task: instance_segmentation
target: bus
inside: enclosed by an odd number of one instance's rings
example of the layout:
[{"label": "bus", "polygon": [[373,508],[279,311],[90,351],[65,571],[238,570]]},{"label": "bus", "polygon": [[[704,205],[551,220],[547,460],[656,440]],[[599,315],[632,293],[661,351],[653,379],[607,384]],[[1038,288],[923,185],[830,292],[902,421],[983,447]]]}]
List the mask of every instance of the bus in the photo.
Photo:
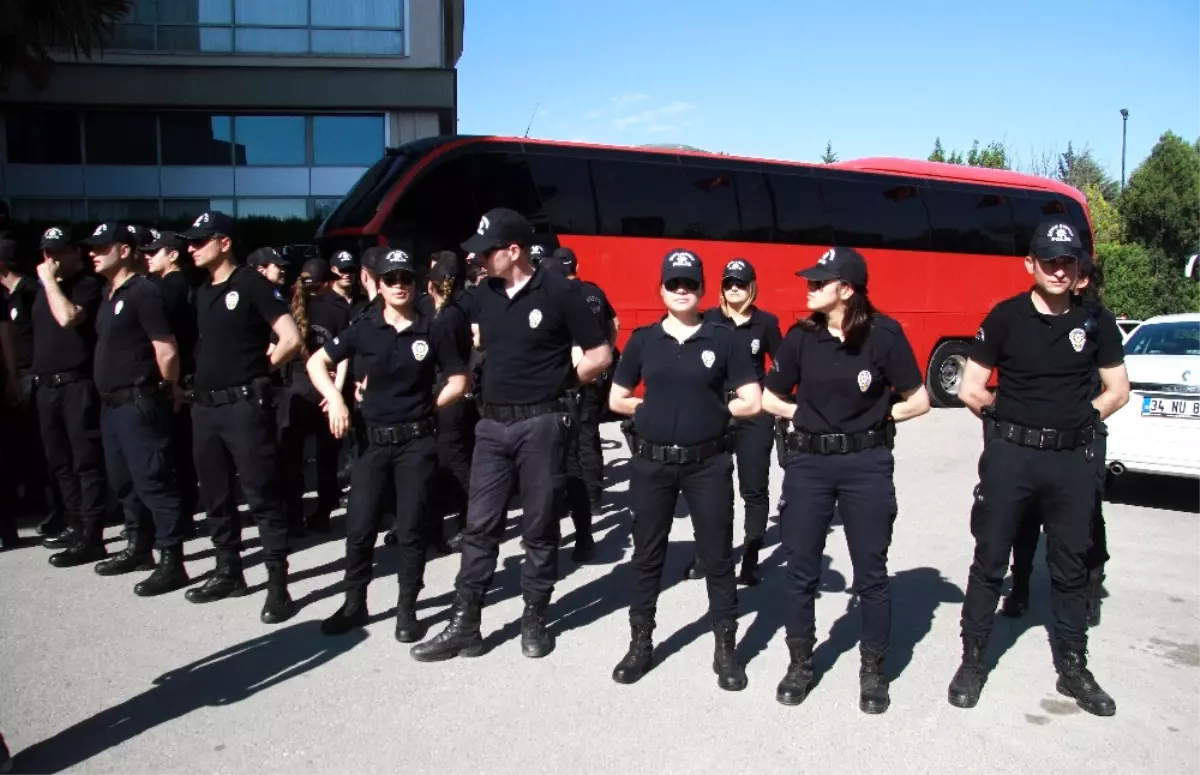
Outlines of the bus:
[{"label": "bus", "polygon": [[805,315],[805,286],[794,275],[833,246],[858,248],[868,262],[872,303],[903,324],[923,368],[934,405],[955,406],[969,344],[991,306],[1031,285],[1022,261],[1038,221],[1052,215],[1074,224],[1091,254],[1092,234],[1085,198],[1078,190],[1052,180],[1007,171],[889,158],[872,158],[820,165],[727,156],[686,149],[617,147],[494,136],[437,136],[387,150],[319,226],[315,241],[323,256],[380,244],[402,249],[419,259],[445,249],[458,251],[488,208],[507,207],[520,212],[533,224],[539,242],[548,248],[571,247],[579,258],[580,276],[603,287],[621,320],[620,346],[634,328],[655,322],[663,315],[657,287],[662,258],[673,248],[687,248],[702,257],[706,268],[706,305],[717,305],[722,267],[735,256],[750,260],[757,269],[758,306],[779,316],[783,330]]}]

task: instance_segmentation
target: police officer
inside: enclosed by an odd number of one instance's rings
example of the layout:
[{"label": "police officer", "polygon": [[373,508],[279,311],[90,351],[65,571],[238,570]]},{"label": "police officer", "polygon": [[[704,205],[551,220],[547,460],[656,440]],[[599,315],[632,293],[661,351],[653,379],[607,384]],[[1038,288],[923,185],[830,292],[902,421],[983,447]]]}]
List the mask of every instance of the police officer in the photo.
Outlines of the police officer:
[{"label": "police officer", "polygon": [[[826,536],[836,508],[842,520],[855,574],[854,586],[862,611],[860,710],[871,715],[886,712],[890,702],[883,664],[890,640],[891,608],[887,555],[897,511],[891,450],[896,424],[929,412],[929,400],[914,353],[900,324],[875,310],[867,295],[868,275],[865,259],[852,248],[832,248],[815,265],[797,273],[808,281],[807,307],[813,314],[789,331],[764,382],[764,408],[790,423],[783,489],[786,503],[779,520],[787,560],[788,612],[786,625],[790,664],[777,689],[777,701],[788,706],[802,703],[813,683],[812,652],[815,641],[814,600],[820,578]],[[795,387],[796,403],[786,400]]]},{"label": "police officer", "polygon": [[[744,502],[745,522],[745,545],[739,583],[753,586],[760,582],[758,563],[768,519],[770,458],[774,441],[774,419],[766,413],[735,421],[734,445],[740,494]],[[750,355],[760,385],[765,374],[765,359],[768,354],[773,357],[782,338],[777,317],[755,306],[757,290],[754,266],[745,258],[735,258],[727,263],[723,272],[720,305],[705,311],[704,319],[733,327],[739,341]],[[687,572],[689,578],[701,578],[702,572],[699,561],[693,561]]]},{"label": "police officer", "polygon": [[[139,259],[136,251],[137,233],[131,226],[113,222],[101,224],[87,240],[95,272],[108,282],[98,314],[95,380],[102,402],[101,422],[108,479],[124,508],[128,547],[94,568],[102,577],[155,569],[155,573],[133,588],[139,596],[155,596],[186,586],[189,581],[183,562],[180,496],[176,482],[171,449],[172,406],[178,391],[179,356],[161,295],[152,281],[134,272]],[[160,562],[156,570],[151,548],[160,550]]]},{"label": "police officer", "polygon": [[50,557],[51,564],[60,567],[89,564],[107,556],[102,533],[107,494],[99,420],[100,406],[92,376],[96,313],[101,300],[102,282],[86,271],[79,247],[71,243],[64,229],[52,227],[45,232],[41,243],[43,259],[36,269],[41,284],[32,311],[34,346],[33,371],[40,431],[50,473],[57,479],[69,532],[43,543],[53,549],[69,543],[66,550]]},{"label": "police officer", "polygon": [[[1101,600],[1104,567],[1108,559],[1105,523],[1103,515],[1103,492],[1107,479],[1106,456],[1106,427],[1102,421],[1096,421],[1097,433],[1094,445],[1099,488],[1093,516],[1091,534],[1092,542],[1085,559],[1085,564],[1088,570],[1088,627],[1099,626],[1101,617]],[[1029,608],[1030,582],[1042,522],[1040,514],[1034,508],[1023,519],[1013,546],[1012,587],[1001,608],[1001,613],[1008,618],[1021,618]],[[1097,319],[1104,316],[1114,317],[1099,299],[1098,287],[1103,283],[1099,268],[1091,258],[1085,255],[1079,265],[1079,279],[1075,287],[1080,301]],[[1100,387],[1098,375],[1094,392],[1099,395]]]},{"label": "police officer", "polygon": [[[164,301],[168,323],[175,336],[179,357],[179,385],[185,388],[191,385],[195,369],[195,352],[198,339],[194,288],[191,274],[195,272],[185,240],[176,233],[150,229],[151,239],[144,247],[148,272]],[[186,538],[197,534],[194,517],[198,510],[198,488],[192,451],[193,439],[190,408],[186,402],[176,402],[172,415],[172,456],[178,481],[182,513],[182,532]]]},{"label": "police officer", "polygon": [[358,262],[350,252],[343,250],[336,253],[329,264],[332,277],[329,287],[335,297],[330,300],[340,303],[344,302],[348,314],[353,301],[356,277],[359,273],[359,267]]},{"label": "police officer", "polygon": [[[233,251],[234,219],[216,210],[203,213],[182,236],[187,241],[196,266],[209,274],[209,280],[197,291],[197,313],[200,342],[197,353],[192,412],[196,469],[217,555],[215,572],[201,587],[188,590],[185,597],[193,603],[206,603],[246,593],[240,553],[242,518],[237,507],[232,478],[237,474],[251,514],[258,526],[268,578],[266,600],[260,617],[270,625],[289,619],[295,610],[287,589],[287,521],[280,488],[276,430],[269,371],[290,359],[300,346],[301,337],[281,292],[253,270],[236,266]],[[278,338],[268,357],[271,333]]]},{"label": "police officer", "polygon": [[272,284],[281,287],[286,284],[286,270],[291,264],[289,260],[273,247],[268,246],[255,249],[247,258],[247,266],[252,267]]},{"label": "police officer", "polygon": [[[341,442],[330,433],[329,425],[322,408],[322,397],[309,378],[306,368],[307,357],[319,350],[349,326],[350,303],[331,288],[334,278],[329,266],[323,258],[313,258],[305,262],[293,291],[291,311],[303,339],[298,359],[287,364],[290,378],[283,398],[289,402],[289,424],[282,434],[281,458],[289,522],[294,525],[303,524],[310,530],[325,533],[331,531],[330,514],[337,507],[340,495],[337,478]],[[317,510],[306,518],[303,513],[305,442],[309,436],[315,437],[317,500]],[[344,393],[349,363],[345,361],[337,365],[333,384]]]},{"label": "police officer", "polygon": [[[1114,715],[1115,703],[1086,668],[1088,552],[1099,484],[1097,473],[1097,421],[1102,421],[1129,401],[1129,386],[1120,334],[1111,316],[1097,316],[1071,294],[1084,253],[1074,225],[1048,219],[1037,226],[1025,264],[1034,281],[1033,289],[1001,302],[986,317],[974,340],[959,396],[970,409],[983,418],[985,440],[971,521],[975,552],[962,611],[963,659],[947,691],[951,705],[968,708],[976,706],[986,677],[985,655],[1005,566],[1022,518],[1034,508],[1041,514],[1045,530],[1055,624],[1054,650],[1058,692],[1073,697],[1082,709],[1097,715]],[[1000,370],[995,397],[987,391],[986,384],[993,368]],[[1096,377],[1105,390],[1096,395]]]},{"label": "police officer", "polygon": [[[480,615],[483,599],[493,580],[510,490],[519,484],[525,557],[522,585],[526,605],[522,618],[522,653],[531,659],[547,655],[553,646],[543,620],[557,576],[558,506],[565,482],[565,460],[570,408],[565,395],[571,384],[591,382],[608,368],[612,354],[579,289],[554,273],[535,271],[531,261],[532,228],[522,215],[501,207],[488,212],[462,249],[484,257],[490,276],[478,294],[475,321],[487,359],[482,387],[483,407],[477,428],[467,520],[450,624],[434,638],[413,648],[412,656],[422,662],[480,653]],[[578,365],[572,370],[571,348],[575,343],[584,351]]]},{"label": "police officer", "polygon": [[[312,355],[307,365],[313,383],[329,403],[329,425],[334,436],[343,437],[350,427],[349,409],[329,374],[336,364],[356,354],[361,355],[367,381],[362,406],[369,444],[354,466],[347,519],[346,568],[347,593],[343,606],[322,624],[322,632],[335,636],[368,623],[367,587],[372,577],[374,544],[382,511],[395,503],[400,551],[399,592],[395,638],[404,643],[418,641],[425,631],[416,616],[416,603],[423,581],[430,524],[436,517],[430,505],[437,465],[434,415],[436,410],[456,402],[466,392],[466,366],[452,330],[419,311],[416,305],[416,269],[406,252],[395,250],[387,252],[378,274],[382,304]],[[445,376],[443,387],[435,393],[439,373]]]},{"label": "police officer", "polygon": [[[32,311],[39,287],[36,279],[23,275],[15,241],[4,239],[0,241],[0,288],[5,304],[4,320],[8,321],[7,335],[2,342],[7,375],[11,382],[7,388],[12,402],[5,414],[5,442],[12,452],[9,463],[15,480],[24,484],[23,505],[26,511],[45,515],[37,527],[37,533],[54,539],[63,531],[65,524],[57,480],[48,473],[33,393],[34,376],[32,370],[34,349]],[[63,541],[57,548],[65,548],[69,542]]]},{"label": "police officer", "polygon": [[[637,682],[652,665],[652,636],[663,568],[676,503],[681,492],[692,516],[699,556],[706,572],[711,624],[715,636],[714,669],[721,689],[738,692],[747,685],[746,673],[735,656],[738,605],[732,558],[733,490],[728,434],[731,418],[752,416],[761,410],[761,392],[748,354],[727,326],[703,321],[698,307],[705,287],[701,259],[691,251],[675,249],[664,258],[659,292],[667,311],[661,322],[635,330],[626,346],[613,378],[609,404],[614,413],[634,417],[628,437],[630,449],[630,494],[633,513],[633,597],[629,612],[631,635],[629,650],[612,671],[613,681],[625,684]],[[632,395],[639,383],[645,384],[645,399]]]}]

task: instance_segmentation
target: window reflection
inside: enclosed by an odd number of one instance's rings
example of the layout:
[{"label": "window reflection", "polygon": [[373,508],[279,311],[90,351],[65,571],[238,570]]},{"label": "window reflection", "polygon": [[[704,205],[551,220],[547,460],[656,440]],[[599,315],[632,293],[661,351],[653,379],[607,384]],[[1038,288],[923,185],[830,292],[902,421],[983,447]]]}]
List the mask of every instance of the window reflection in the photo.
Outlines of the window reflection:
[{"label": "window reflection", "polygon": [[311,0],[311,22],[314,27],[372,27],[390,29],[399,29],[402,23],[401,16],[402,0]]},{"label": "window reflection", "polygon": [[[200,113],[162,114],[161,120],[163,165],[196,165],[225,166],[231,164],[233,159],[232,120],[229,116],[216,116]],[[245,164],[245,149],[240,148],[240,163]]]},{"label": "window reflection", "polygon": [[260,53],[305,53],[308,49],[308,31],[303,29],[240,28],[235,28],[235,48],[237,52]]},{"label": "window reflection", "polygon": [[240,116],[235,119],[235,134],[239,155],[236,165],[302,165],[306,164],[305,139],[305,119],[299,116]]},{"label": "window reflection", "polygon": [[340,166],[369,166],[376,161],[384,149],[384,126],[382,116],[316,116],[313,120],[313,136],[314,164]]},{"label": "window reflection", "polygon": [[88,164],[115,165],[154,165],[158,163],[155,115],[125,112],[96,112],[85,115],[86,160]]},{"label": "window reflection", "polygon": [[235,5],[235,24],[288,26],[308,24],[308,0],[238,0]]},{"label": "window reflection", "polygon": [[40,164],[80,164],[82,160],[79,113],[70,110],[34,109],[7,112],[4,118],[6,131],[7,161],[11,163]]},{"label": "window reflection", "polygon": [[308,217],[308,199],[259,199],[243,198],[237,200],[237,208],[236,217],[240,218],[257,217],[266,217],[282,219],[293,218],[304,219]]}]

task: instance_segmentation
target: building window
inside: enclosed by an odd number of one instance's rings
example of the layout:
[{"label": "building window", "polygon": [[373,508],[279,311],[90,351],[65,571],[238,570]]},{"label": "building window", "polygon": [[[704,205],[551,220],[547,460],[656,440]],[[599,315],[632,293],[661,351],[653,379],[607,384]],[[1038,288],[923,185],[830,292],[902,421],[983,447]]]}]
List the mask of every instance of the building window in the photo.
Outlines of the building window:
[{"label": "building window", "polygon": [[236,218],[260,217],[282,219],[295,218],[304,219],[308,218],[308,200],[303,198],[287,199],[263,199],[241,198],[236,201]]},{"label": "building window", "polygon": [[49,199],[15,198],[11,202],[11,209],[10,216],[13,221],[24,222],[34,221],[67,223],[76,222],[81,222],[85,220],[85,202],[80,199]]},{"label": "building window", "polygon": [[138,200],[115,200],[93,199],[88,201],[88,221],[95,222],[121,221],[145,224],[155,224],[159,218],[160,207],[158,199]]},{"label": "building window", "polygon": [[384,121],[382,116],[314,116],[313,121],[313,148],[315,165],[342,166],[370,166],[377,161],[384,146]]},{"label": "building window", "polygon": [[237,165],[302,166],[306,164],[306,140],[305,119],[300,116],[237,116],[234,122],[234,138],[237,145]]},{"label": "building window", "polygon": [[37,164],[82,164],[82,155],[79,114],[69,110],[34,109],[14,111],[5,113],[7,156],[8,163]]},{"label": "building window", "polygon": [[167,199],[162,201],[162,218],[169,220],[192,220],[207,211],[218,211],[234,216],[234,202],[229,199]]},{"label": "building window", "polygon": [[363,56],[404,56],[404,0],[136,0],[131,12],[122,23],[114,26],[106,45],[113,50],[194,53],[222,53],[231,51],[252,54]]},{"label": "building window", "polygon": [[150,113],[112,112],[95,112],[86,114],[84,124],[86,144],[85,158],[89,165],[158,165],[156,116]]},{"label": "building window", "polygon": [[[226,166],[233,163],[232,117],[197,113],[162,114],[160,119],[162,150],[162,164],[167,165],[206,166]],[[238,163],[245,164],[244,148]]]}]

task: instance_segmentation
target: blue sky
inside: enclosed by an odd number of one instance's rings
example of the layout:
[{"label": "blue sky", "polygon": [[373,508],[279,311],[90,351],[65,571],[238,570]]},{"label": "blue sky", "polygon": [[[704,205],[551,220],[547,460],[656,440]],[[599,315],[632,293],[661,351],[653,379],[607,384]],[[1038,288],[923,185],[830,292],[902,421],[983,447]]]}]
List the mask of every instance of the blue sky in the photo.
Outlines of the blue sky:
[{"label": "blue sky", "polygon": [[622,145],[681,143],[732,154],[816,162],[829,139],[841,160],[875,155],[926,158],[939,135],[946,149],[969,149],[973,141],[1003,140],[1024,164],[1038,154],[1087,145],[1115,179],[1120,176],[1121,108],[1129,109],[1127,165],[1130,173],[1168,128],[1192,142],[1200,135],[1200,11],[1195,0],[1060,0],[1056,2],[958,3],[917,0],[820,2],[805,0],[746,0],[740,3],[709,0],[466,0],[464,53],[459,63],[459,133],[522,136],[537,103],[541,103],[529,136]]}]

